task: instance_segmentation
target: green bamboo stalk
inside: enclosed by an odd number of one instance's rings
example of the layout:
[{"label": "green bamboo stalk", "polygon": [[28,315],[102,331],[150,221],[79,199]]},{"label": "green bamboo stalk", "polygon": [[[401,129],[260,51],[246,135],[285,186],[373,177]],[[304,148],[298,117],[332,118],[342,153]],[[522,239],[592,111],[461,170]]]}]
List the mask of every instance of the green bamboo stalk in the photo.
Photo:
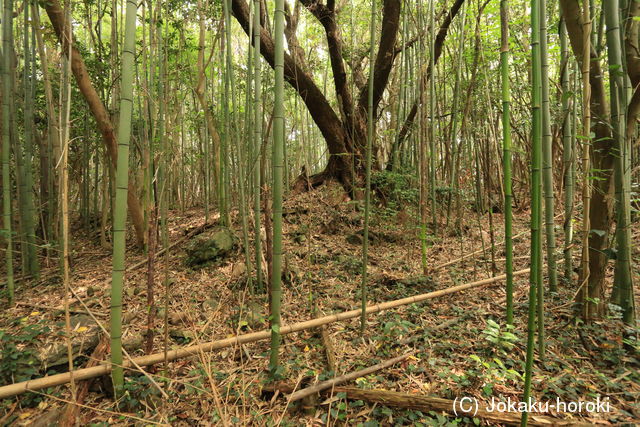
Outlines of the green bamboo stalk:
[{"label": "green bamboo stalk", "polygon": [[508,325],[513,325],[513,253],[512,230],[512,205],[513,203],[511,170],[512,166],[510,112],[509,56],[509,9],[508,0],[500,0],[500,7],[501,37],[501,48],[500,52],[502,104],[503,106],[502,117],[503,139],[504,199],[504,205],[506,274],[506,321]]},{"label": "green bamboo stalk", "polygon": [[282,290],[281,285],[282,261],[282,212],[283,190],[283,162],[285,138],[284,133],[285,120],[284,115],[284,25],[285,21],[284,0],[275,0],[274,23],[274,40],[275,44],[274,53],[274,101],[272,171],[273,177],[273,205],[272,209],[273,221],[272,257],[270,301],[271,313],[271,338],[270,371],[275,377],[279,372],[279,348],[281,340],[280,329],[281,322],[280,314]]},{"label": "green bamboo stalk", "polygon": [[564,221],[563,225],[564,233],[564,278],[567,285],[571,282],[573,271],[572,261],[573,227],[574,193],[574,184],[575,178],[573,172],[575,161],[575,156],[573,148],[572,109],[571,104],[574,97],[570,88],[569,57],[570,59],[567,37],[567,32],[565,18],[561,17],[560,27],[561,69],[562,105],[563,119],[562,128],[564,180]]},{"label": "green bamboo stalk", "polygon": [[112,274],[110,322],[111,346],[111,361],[114,367],[112,373],[113,382],[116,395],[121,394],[124,382],[122,363],[122,296],[125,267],[127,200],[129,164],[129,144],[131,133],[131,123],[133,104],[133,87],[135,52],[136,24],[137,5],[135,0],[127,0],[126,9],[124,44],[122,52],[122,65],[119,121],[118,130],[118,147],[116,173],[116,195],[113,224],[113,269]]},{"label": "green bamboo stalk", "polygon": [[363,336],[366,325],[366,316],[365,309],[367,302],[367,287],[369,228],[371,189],[371,174],[372,150],[375,128],[373,113],[374,66],[375,60],[375,53],[374,46],[375,42],[376,20],[376,13],[375,0],[371,0],[370,35],[368,93],[367,141],[366,152],[365,193],[364,221],[362,259],[361,305],[362,309],[360,328],[360,335]]},{"label": "green bamboo stalk", "polygon": [[606,37],[610,79],[610,96],[612,129],[617,152],[614,163],[614,176],[617,226],[616,233],[617,253],[614,278],[614,287],[619,289],[618,294],[623,313],[623,320],[629,325],[633,324],[634,319],[633,288],[630,256],[631,239],[630,232],[630,201],[627,175],[630,173],[627,160],[629,151],[625,129],[626,121],[627,99],[625,91],[625,78],[626,64],[623,59],[619,17],[619,0],[609,0],[603,4],[604,11],[607,28]]},{"label": "green bamboo stalk", "polygon": [[[406,100],[407,84],[406,48],[405,50],[407,39],[407,19],[408,13],[402,13],[402,42],[400,56],[399,68],[398,72],[400,76],[400,85],[396,109],[396,124],[395,135],[390,152],[390,160],[391,170],[399,168],[399,152],[398,148],[399,144],[400,129],[401,123],[400,118],[402,117],[403,109],[403,104]],[[354,44],[353,17],[353,5],[351,5],[351,43]],[[406,1],[402,3],[405,5]]]},{"label": "green bamboo stalk", "polygon": [[[544,201],[544,207],[548,274],[549,286],[551,292],[557,291],[557,271],[555,259],[554,203],[552,161],[552,140],[550,120],[548,68],[546,6],[546,0],[539,0],[540,48],[541,97],[542,155],[542,181]],[[540,359],[544,359],[545,349],[544,312],[544,289],[542,277],[543,272],[541,268],[538,272],[539,277],[537,289],[537,305],[538,350]],[[538,265],[543,265],[541,257]]]},{"label": "green bamboo stalk", "polygon": [[[428,182],[427,149],[428,144],[427,135],[427,110],[421,107],[426,105],[425,99],[426,91],[421,91],[420,96],[421,97],[420,104],[418,146],[418,156],[419,162],[418,166],[419,176],[419,196],[420,230],[421,262],[424,276],[428,274],[427,246],[427,206],[428,194],[427,190]],[[417,9],[417,21],[419,26],[423,29],[425,20],[423,10],[419,2]],[[420,62],[426,62],[425,59],[426,50],[424,48],[424,44],[421,40],[419,50]]]},{"label": "green bamboo stalk", "polygon": [[[537,290],[539,286],[541,249],[541,186],[542,128],[541,98],[540,27],[540,0],[531,0],[531,53],[532,75],[532,132],[531,179],[530,187],[531,195],[531,224],[530,281],[527,332],[527,346],[525,366],[525,380],[523,401],[528,402],[531,394],[532,373],[534,350],[535,325]],[[521,426],[527,426],[528,412],[523,412]]]},{"label": "green bamboo stalk", "polygon": [[[232,57],[229,53],[231,49],[228,49],[227,62],[227,66],[231,89],[232,110],[234,114],[232,124],[233,131],[230,138],[232,151],[236,156],[236,161],[231,163],[234,174],[237,178],[237,189],[239,194],[238,207],[240,212],[242,231],[242,239],[247,273],[252,270],[252,262],[249,243],[249,230],[247,210],[246,185],[246,171],[245,147],[239,140],[238,136],[239,128],[238,120],[237,95]],[[250,108],[249,97],[251,83],[250,78],[252,71],[251,53],[249,51],[247,59],[247,77],[245,111],[245,135],[250,135],[249,106]],[[250,289],[253,288],[251,275],[247,274],[247,284]],[[252,27],[249,32],[249,38],[251,44],[252,32]],[[231,22],[229,16],[228,27],[230,31]]]},{"label": "green bamboo stalk", "polygon": [[[19,109],[17,103],[10,102],[11,119],[10,139],[14,157],[16,171],[15,176],[16,197],[18,210],[16,218],[15,242],[19,244],[20,252],[21,267],[23,272],[28,271],[28,260],[25,225],[25,213],[27,209],[25,202],[27,189],[26,184],[26,176],[24,170],[24,160],[23,148],[20,143],[20,135],[17,117]],[[15,46],[15,35],[12,31],[11,38],[12,53],[10,54],[11,62],[10,76],[11,80],[11,97],[17,99],[19,98],[17,79],[17,52]]]},{"label": "green bamboo stalk", "polygon": [[219,190],[221,194],[220,203],[220,214],[221,222],[225,225],[230,226],[229,212],[230,206],[229,199],[230,201],[229,152],[229,144],[234,137],[233,120],[230,113],[230,102],[234,103],[235,95],[235,89],[232,84],[233,72],[232,51],[231,46],[232,40],[230,10],[230,2],[227,0],[222,0],[225,25],[225,57],[224,90],[223,109],[224,113],[225,133],[224,137],[221,142],[220,169],[221,182]]},{"label": "green bamboo stalk", "polygon": [[429,161],[431,212],[433,227],[433,234],[437,235],[438,226],[437,221],[436,184],[436,144],[435,140],[436,136],[435,104],[437,95],[436,91],[435,80],[436,73],[435,66],[435,0],[430,0],[429,11],[429,22],[430,34],[429,41],[430,47],[429,62],[432,75],[429,81],[429,114],[430,118],[429,135]]},{"label": "green bamboo stalk", "polygon": [[263,121],[262,114],[262,101],[261,97],[262,85],[260,50],[260,34],[261,30],[260,17],[260,0],[254,0],[253,30],[254,62],[254,95],[253,100],[254,104],[253,149],[254,156],[253,183],[254,190],[253,203],[254,225],[254,241],[255,259],[256,279],[259,286],[263,283],[262,274],[261,212],[260,208],[261,200],[261,186],[260,175],[261,163],[262,125]]},{"label": "green bamboo stalk", "polygon": [[31,34],[29,20],[29,14],[30,4],[29,0],[25,0],[24,7],[24,35],[23,39],[24,53],[23,85],[24,97],[24,175],[25,197],[24,204],[26,211],[22,213],[24,221],[24,225],[26,242],[26,264],[27,268],[26,272],[36,278],[39,276],[39,266],[36,242],[35,224],[38,217],[33,197],[33,130],[35,126],[34,120],[33,99],[33,63],[30,44]]},{"label": "green bamboo stalk", "polygon": [[[540,8],[541,12],[540,21],[540,38],[542,101],[542,125],[543,133],[542,137],[543,151],[543,178],[545,209],[546,258],[549,287],[549,292],[557,292],[557,271],[555,255],[556,246],[554,217],[555,203],[554,197],[553,174],[552,141],[549,94],[547,33],[546,4],[546,0],[540,0]],[[540,307],[542,311],[544,302],[543,295],[544,289],[542,286],[538,289]],[[544,325],[540,320],[539,325]]]},{"label": "green bamboo stalk", "polygon": [[11,205],[12,201],[11,192],[10,157],[10,128],[12,118],[10,114],[11,75],[11,59],[12,46],[11,39],[13,15],[13,0],[4,0],[2,27],[2,45],[3,49],[2,62],[2,145],[3,219],[3,238],[6,243],[6,249],[5,253],[7,292],[9,305],[13,305],[14,301],[13,247],[13,233],[11,219]]},{"label": "green bamboo stalk", "polygon": [[581,61],[582,85],[582,115],[583,119],[582,126],[582,163],[583,175],[582,200],[583,205],[582,236],[581,270],[580,275],[580,291],[578,298],[582,305],[582,318],[588,322],[591,318],[591,312],[597,308],[589,294],[590,258],[589,249],[591,194],[591,176],[590,172],[591,166],[590,154],[591,144],[591,87],[590,83],[591,41],[592,25],[589,4],[588,0],[583,0],[582,13],[583,37],[583,49]]},{"label": "green bamboo stalk", "polygon": [[[449,224],[452,203],[454,197],[459,198],[459,191],[458,172],[456,166],[459,155],[459,145],[457,141],[457,136],[459,124],[458,111],[463,63],[464,59],[464,48],[466,28],[466,2],[462,4],[460,12],[461,16],[459,43],[457,54],[457,61],[453,99],[451,133],[450,132],[449,140],[451,148],[451,155],[449,169],[449,174],[453,191],[450,192],[450,196],[447,202],[447,219],[445,229]],[[461,218],[456,218],[455,228],[459,231]]]}]

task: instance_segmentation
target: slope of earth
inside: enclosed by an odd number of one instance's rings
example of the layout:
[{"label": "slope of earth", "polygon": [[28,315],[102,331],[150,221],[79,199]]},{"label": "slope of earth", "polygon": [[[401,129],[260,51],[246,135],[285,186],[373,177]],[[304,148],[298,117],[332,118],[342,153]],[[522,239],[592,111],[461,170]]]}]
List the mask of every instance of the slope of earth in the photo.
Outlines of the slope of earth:
[{"label": "slope of earth", "polygon": [[[515,280],[515,329],[506,329],[504,319],[505,294],[503,281],[368,316],[364,335],[361,339],[359,318],[328,324],[323,335],[319,328],[284,336],[281,352],[283,382],[299,389],[325,379],[355,371],[413,350],[411,359],[346,384],[364,389],[380,389],[452,399],[469,396],[485,402],[520,400],[525,353],[528,280],[526,273]],[[286,425],[449,425],[475,423],[495,425],[500,423],[426,410],[399,409],[347,398],[344,393],[331,393],[290,405],[285,394],[266,393],[269,341],[259,341],[146,368],[147,376],[131,371],[119,406],[115,406],[106,381],[95,381],[78,413],[79,425],[215,424]],[[165,341],[169,349],[268,329],[268,305],[263,286],[248,287],[244,254],[239,245],[224,261],[197,268],[185,265],[184,235],[204,225],[204,213],[197,209],[172,213],[169,222],[170,242],[178,242],[167,254],[156,257],[152,288],[154,293],[153,352],[162,352]],[[370,304],[398,299],[502,274],[504,267],[503,224],[501,213],[481,215],[463,206],[460,232],[450,233],[455,221],[437,223],[437,235],[428,235],[427,276],[423,275],[419,237],[414,208],[390,203],[374,208],[369,259],[367,297]],[[640,420],[640,365],[637,340],[622,343],[623,327],[614,310],[608,319],[578,329],[571,304],[577,289],[575,274],[569,284],[562,280],[558,295],[548,295],[545,303],[546,349],[544,360],[536,355],[532,393],[538,400],[595,401],[599,395],[610,400],[610,413],[571,413],[571,419],[606,425],[619,425]],[[285,263],[282,311],[282,324],[289,324],[359,307],[361,290],[362,204],[347,200],[339,188],[329,185],[314,191],[290,196],[284,206]],[[2,354],[0,372],[2,384],[67,370],[62,284],[53,260],[38,280],[18,283],[15,307],[4,309],[0,319]],[[83,368],[102,335],[96,321],[108,328],[111,251],[100,247],[97,237],[79,231],[74,235],[71,303],[75,367]],[[132,356],[143,356],[148,326],[148,267],[145,256],[129,246],[124,302],[124,342]],[[2,424],[49,425],[59,418],[72,394],[68,384],[2,401]],[[528,212],[517,212],[514,224],[515,270],[528,268]],[[239,216],[232,215],[237,242],[243,241]],[[332,347],[333,362],[328,364],[327,343]],[[636,242],[640,233],[636,226],[633,231]],[[632,259],[640,259],[637,246]]]}]

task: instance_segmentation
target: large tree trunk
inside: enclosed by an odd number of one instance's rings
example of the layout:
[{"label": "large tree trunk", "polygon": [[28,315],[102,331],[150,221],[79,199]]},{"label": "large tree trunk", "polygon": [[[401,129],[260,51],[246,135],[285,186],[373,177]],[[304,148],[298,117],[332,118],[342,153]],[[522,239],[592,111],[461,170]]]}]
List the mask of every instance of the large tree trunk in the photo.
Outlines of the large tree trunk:
[{"label": "large tree trunk", "polygon": [[[328,178],[335,178],[347,187],[352,184],[351,168],[345,154],[349,153],[345,147],[346,135],[340,119],[332,108],[324,95],[314,82],[312,76],[305,72],[304,66],[296,62],[289,54],[285,52],[284,76],[286,81],[294,87],[306,105],[311,115],[322,134],[327,144],[330,157],[329,164],[323,173]],[[251,24],[249,17],[249,9],[245,0],[232,0],[232,12],[242,27],[246,34],[249,34],[249,28]],[[270,66],[274,68],[274,42],[267,29],[263,26],[260,33],[261,53]]]},{"label": "large tree trunk", "polygon": [[[295,53],[299,47],[293,42],[294,57],[285,52],[285,61],[284,68],[285,78],[298,93],[305,104],[326,141],[330,158],[324,171],[309,178],[308,184],[314,186],[328,179],[336,179],[350,192],[353,188],[354,180],[364,173],[365,146],[367,123],[367,87],[363,85],[356,97],[352,96],[345,67],[341,36],[337,22],[335,0],[327,0],[325,4],[318,0],[299,0],[324,28],[334,80],[334,87],[339,106],[339,114],[333,109],[324,93],[316,86],[303,57]],[[374,94],[374,117],[377,117],[376,111],[386,89],[395,58],[401,50],[396,45],[400,19],[401,4],[400,0],[384,0],[382,14],[382,28],[373,72]],[[232,13],[248,35],[250,25],[249,10],[245,0],[232,0]],[[455,0],[438,33],[436,52],[441,52],[448,27],[464,0]],[[266,61],[273,67],[274,57],[274,43],[267,29],[262,27],[260,34],[261,52]],[[295,25],[296,19],[288,19],[288,26]],[[355,80],[364,81],[363,75]],[[377,147],[373,147],[374,153],[378,152]]]},{"label": "large tree trunk", "polygon": [[629,102],[627,114],[626,133],[626,138],[632,142],[635,132],[637,119],[640,112],[640,21],[636,20],[640,17],[640,2],[633,1],[629,3],[628,12],[628,19],[624,20],[625,24],[624,28],[625,34],[624,38],[627,70],[633,90],[633,94]]},{"label": "large tree trunk", "polygon": [[[608,259],[605,251],[608,247],[613,215],[613,169],[615,144],[612,138],[610,126],[610,114],[603,81],[604,77],[596,53],[592,48],[591,53],[590,75],[591,95],[591,115],[595,122],[594,127],[595,137],[592,141],[591,159],[594,179],[588,184],[592,185],[592,195],[589,215],[591,231],[588,238],[589,252],[589,268],[590,272],[586,286],[577,296],[577,302],[584,304],[584,296],[588,295],[590,299],[597,299],[599,304],[594,304],[594,310],[589,310],[589,317],[597,318],[603,315],[605,307],[605,284],[604,280]],[[583,24],[580,11],[580,6],[577,0],[560,0],[563,15],[566,19],[566,26],[573,52],[580,64],[582,62],[583,42]]]},{"label": "large tree trunk", "polygon": [[[115,168],[117,157],[117,143],[110,117],[98,94],[93,86],[82,57],[73,42],[71,52],[71,65],[77,84],[87,103],[95,119],[102,136],[108,154]],[[128,185],[127,204],[131,220],[134,226],[138,245],[142,247],[145,241],[144,220],[142,211],[137,194],[135,183],[130,181]],[[65,16],[58,0],[49,0],[43,4],[62,47],[65,55],[68,51],[68,45],[65,35]]]}]

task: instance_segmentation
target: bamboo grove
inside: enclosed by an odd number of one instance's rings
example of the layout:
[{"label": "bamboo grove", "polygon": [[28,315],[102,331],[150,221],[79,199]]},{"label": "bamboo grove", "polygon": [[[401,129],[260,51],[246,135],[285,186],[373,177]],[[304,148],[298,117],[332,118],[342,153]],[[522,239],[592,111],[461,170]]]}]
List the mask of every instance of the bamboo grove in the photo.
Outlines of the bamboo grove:
[{"label": "bamboo grove", "polygon": [[[638,221],[640,182],[640,3],[628,0],[587,1],[441,0],[246,0],[148,1],[96,0],[81,2],[3,0],[2,10],[2,203],[3,303],[9,308],[20,302],[20,288],[49,270],[60,274],[69,321],[67,298],[72,298],[75,236],[89,236],[111,254],[110,351],[116,395],[124,384],[122,336],[123,300],[127,300],[127,254],[143,254],[162,271],[161,284],[148,277],[148,324],[163,323],[167,351],[167,316],[155,320],[151,307],[166,305],[175,291],[168,265],[170,253],[170,217],[202,209],[205,222],[238,227],[249,292],[267,296],[271,338],[269,364],[271,377],[282,377],[281,311],[288,252],[283,234],[284,203],[291,193],[313,192],[327,182],[336,182],[363,213],[359,293],[361,336],[368,324],[370,226],[384,180],[406,180],[416,195],[411,201],[415,233],[423,275],[431,273],[430,250],[434,239],[463,240],[466,230],[481,228],[480,222],[465,213],[488,217],[492,276],[505,273],[504,321],[508,325],[527,325],[526,359],[523,389],[525,400],[530,397],[534,362],[545,358],[545,322],[551,303],[572,305],[575,321],[585,326],[604,319],[615,306],[628,326],[637,325],[634,297],[639,267],[633,260],[633,223]],[[530,220],[528,317],[517,318],[514,308],[514,215],[525,212]],[[498,229],[504,236],[504,265],[497,261]],[[575,287],[574,300],[558,301],[558,290]],[[147,353],[153,353],[153,331],[149,328]]]}]

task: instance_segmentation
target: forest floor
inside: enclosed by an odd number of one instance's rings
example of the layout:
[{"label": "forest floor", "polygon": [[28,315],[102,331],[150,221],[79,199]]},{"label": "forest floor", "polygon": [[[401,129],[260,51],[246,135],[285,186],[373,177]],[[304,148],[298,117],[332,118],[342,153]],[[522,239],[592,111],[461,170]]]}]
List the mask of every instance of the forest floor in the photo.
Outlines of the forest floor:
[{"label": "forest floor", "polygon": [[[337,375],[355,371],[415,349],[414,355],[405,361],[347,384],[364,389],[381,389],[451,399],[469,396],[489,403],[493,397],[501,401],[521,399],[525,353],[528,275],[515,279],[515,341],[504,326],[505,294],[503,281],[368,316],[364,341],[359,339],[359,318],[326,325],[336,360]],[[393,408],[346,398],[343,393],[324,395],[313,404],[287,404],[286,395],[272,396],[262,392],[267,376],[269,340],[211,352],[148,369],[156,384],[136,373],[126,378],[126,394],[119,409],[101,387],[94,384],[79,413],[81,425],[213,424],[288,425],[450,425],[474,423],[496,425],[500,423],[428,411]],[[571,302],[577,290],[575,277],[570,286],[560,280],[559,293],[546,296],[546,360],[535,359],[533,394],[538,400],[595,401],[599,395],[610,400],[610,413],[573,413],[572,420],[607,425],[640,422],[640,357],[637,342],[622,348],[622,324],[615,316],[581,329],[575,323]],[[361,276],[361,245],[353,234],[362,229],[362,213],[331,185],[312,192],[289,196],[285,203],[284,220],[286,271],[283,287],[282,321],[285,325],[359,307]],[[429,275],[422,279],[420,247],[415,220],[408,209],[393,210],[377,206],[371,225],[376,237],[370,246],[369,303],[389,301],[494,276],[491,270],[489,218],[465,208],[461,236],[443,233],[445,223],[439,224],[438,237],[430,237],[428,253]],[[185,267],[183,243],[172,249],[168,258],[170,348],[175,348],[269,328],[265,292],[247,292],[243,252],[239,249],[222,264],[196,269]],[[63,290],[54,260],[38,280],[18,283],[15,307],[3,310],[0,319],[2,357],[0,364],[1,384],[9,383],[19,375],[35,378],[45,374],[36,364],[19,364],[38,353],[59,351],[64,342]],[[100,246],[98,235],[76,230],[73,241],[71,286],[95,316],[108,327],[111,251]],[[284,336],[281,351],[284,380],[300,388],[331,377],[319,328]],[[1,401],[0,424],[49,425],[60,415],[71,395],[68,384]],[[147,265],[126,273],[124,304],[124,342],[131,342],[132,355],[143,355],[141,342],[147,326]],[[515,212],[514,237],[515,270],[528,268],[528,211]],[[169,226],[172,243],[205,221],[202,209],[172,213]],[[504,271],[503,214],[494,214],[497,274]],[[157,306],[163,306],[164,256],[156,261],[155,292]],[[163,351],[162,320],[156,320],[154,352]],[[486,251],[444,268],[435,267],[485,247]],[[130,246],[126,258],[129,266],[146,258]],[[95,326],[78,326],[73,333],[77,342]],[[71,310],[86,311],[76,298],[71,299]],[[640,245],[635,245],[632,259],[640,260]],[[76,367],[84,367],[87,356],[75,359]],[[49,373],[64,372],[66,364],[49,369]],[[633,240],[638,243],[640,234],[636,223]],[[241,237],[239,221],[235,221],[234,230]]]}]

